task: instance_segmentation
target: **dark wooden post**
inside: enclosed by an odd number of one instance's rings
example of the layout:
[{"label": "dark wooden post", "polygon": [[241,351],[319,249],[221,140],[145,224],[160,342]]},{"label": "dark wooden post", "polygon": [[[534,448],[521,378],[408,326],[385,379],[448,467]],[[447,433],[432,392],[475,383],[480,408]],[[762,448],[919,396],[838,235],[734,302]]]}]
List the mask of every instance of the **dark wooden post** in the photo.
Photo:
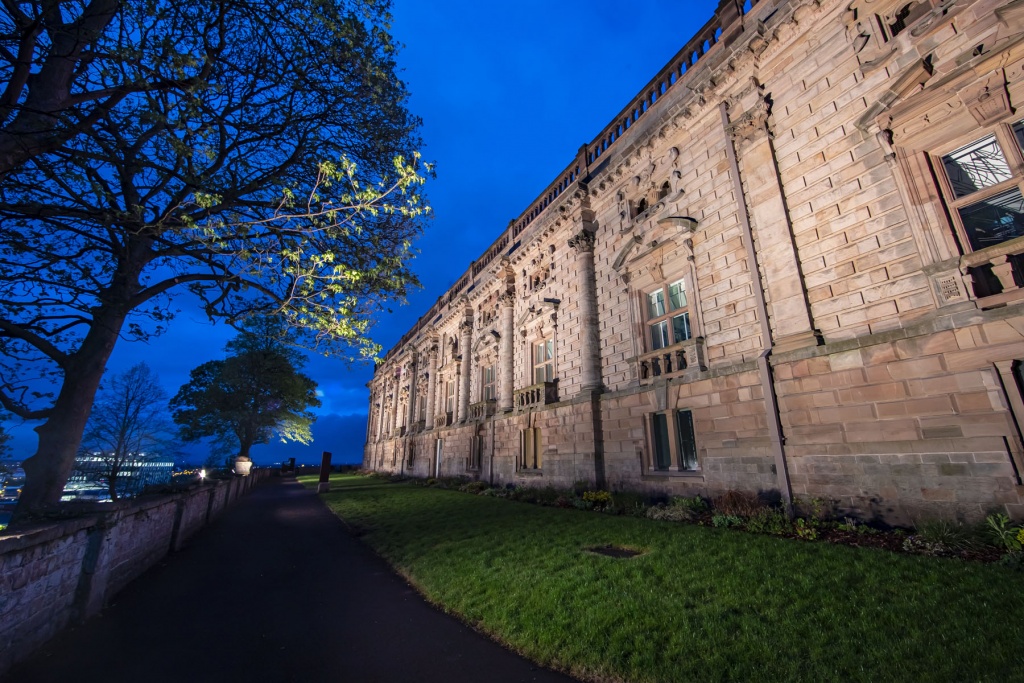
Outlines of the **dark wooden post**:
[{"label": "dark wooden post", "polygon": [[317,492],[320,493],[325,493],[330,491],[329,477],[331,466],[331,458],[332,456],[330,452],[324,451],[322,455],[322,461],[320,469],[320,474]]}]

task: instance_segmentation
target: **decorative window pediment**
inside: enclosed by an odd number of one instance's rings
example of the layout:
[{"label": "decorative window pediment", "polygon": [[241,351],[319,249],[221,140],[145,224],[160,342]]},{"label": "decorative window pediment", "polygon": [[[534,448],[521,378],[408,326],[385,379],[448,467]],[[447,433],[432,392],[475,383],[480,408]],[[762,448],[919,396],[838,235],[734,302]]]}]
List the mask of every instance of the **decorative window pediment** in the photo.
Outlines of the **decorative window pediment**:
[{"label": "decorative window pediment", "polygon": [[844,19],[847,26],[847,36],[857,56],[862,72],[866,74],[880,67],[901,50],[903,45],[908,45],[914,40],[924,36],[942,20],[947,18],[967,3],[960,0],[856,0],[848,6]]}]

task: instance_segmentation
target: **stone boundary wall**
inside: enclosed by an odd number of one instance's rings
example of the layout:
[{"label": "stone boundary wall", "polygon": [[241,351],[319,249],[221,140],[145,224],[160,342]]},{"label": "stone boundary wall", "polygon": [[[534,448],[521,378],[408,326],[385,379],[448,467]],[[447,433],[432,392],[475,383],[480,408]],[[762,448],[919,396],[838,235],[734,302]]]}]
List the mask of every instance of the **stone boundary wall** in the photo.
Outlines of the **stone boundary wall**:
[{"label": "stone boundary wall", "polygon": [[267,475],[269,470],[257,469],[248,477],[236,477],[181,493],[105,505],[103,511],[69,520],[38,525],[15,535],[0,536],[0,676],[71,623],[79,623],[98,613],[111,597],[169,553],[180,549],[184,542]]}]

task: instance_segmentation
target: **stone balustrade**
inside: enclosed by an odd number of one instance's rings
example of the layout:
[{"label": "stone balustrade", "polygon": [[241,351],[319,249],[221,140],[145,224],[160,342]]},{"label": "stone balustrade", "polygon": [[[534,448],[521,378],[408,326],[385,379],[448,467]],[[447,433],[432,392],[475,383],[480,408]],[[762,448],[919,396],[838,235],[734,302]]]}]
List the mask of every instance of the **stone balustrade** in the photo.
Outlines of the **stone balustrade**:
[{"label": "stone balustrade", "polygon": [[979,301],[981,308],[990,308],[1003,305],[1024,299],[1024,236],[961,257],[961,270],[964,274],[964,281],[967,287]]},{"label": "stone balustrade", "polygon": [[689,369],[706,370],[706,363],[703,337],[696,337],[637,357],[638,375],[641,381],[648,383],[659,377],[671,377],[676,376]]},{"label": "stone balustrade", "polygon": [[470,420],[477,421],[482,420],[494,415],[496,411],[496,399],[487,400],[469,405],[469,416]]},{"label": "stone balustrade", "polygon": [[450,426],[453,422],[453,412],[444,412],[446,413],[441,413],[435,416],[434,423],[435,428],[441,428]]},{"label": "stone balustrade", "polygon": [[513,403],[516,409],[521,410],[558,402],[557,381],[535,384],[515,391]]}]

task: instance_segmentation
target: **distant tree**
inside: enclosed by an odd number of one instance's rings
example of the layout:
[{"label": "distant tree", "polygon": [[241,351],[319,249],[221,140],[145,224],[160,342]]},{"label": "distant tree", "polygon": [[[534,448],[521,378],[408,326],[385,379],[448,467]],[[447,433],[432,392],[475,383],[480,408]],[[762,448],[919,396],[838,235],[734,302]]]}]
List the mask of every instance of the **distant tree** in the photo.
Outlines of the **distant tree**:
[{"label": "distant tree", "polygon": [[312,442],[310,427],[316,417],[306,409],[320,406],[314,381],[300,372],[302,355],[290,348],[273,332],[282,330],[280,324],[258,317],[247,324],[243,333],[227,344],[227,350],[234,353],[229,358],[205,363],[191,372],[190,379],[171,400],[174,421],[180,425],[182,438],[191,441],[209,437],[237,444],[237,457],[249,458],[252,445],[267,443],[275,434],[283,441]]},{"label": "distant tree", "polygon": [[[140,466],[167,455],[171,449],[174,426],[167,417],[167,393],[160,385],[157,377],[145,363],[139,363],[112,378],[109,387],[102,389],[92,409],[84,436],[79,460],[88,459],[87,472],[92,476],[106,481],[111,499],[116,500],[123,494],[133,495],[138,493],[143,478],[138,476]],[[127,468],[133,471],[132,482],[126,483],[123,477]]]},{"label": "distant tree", "polygon": [[3,413],[0,413],[0,459],[8,457],[11,453],[11,449],[9,443],[12,437],[10,433],[6,429],[3,424],[6,417]]},{"label": "distant tree", "polygon": [[[7,79],[0,107],[0,406],[24,419],[40,420],[38,452],[24,463],[27,480],[16,515],[57,502],[73,465],[104,368],[117,341],[157,335],[175,314],[174,295],[187,292],[200,301],[206,316],[234,323],[267,312],[308,333],[305,343],[355,359],[374,355],[379,348],[366,335],[372,314],[417,282],[407,266],[425,207],[419,192],[418,120],[406,111],[407,92],[395,69],[396,47],[389,34],[390,0],[152,0],[148,2],[56,0],[46,3],[4,2],[0,10],[0,80]],[[4,159],[4,147],[25,145]]]}]

